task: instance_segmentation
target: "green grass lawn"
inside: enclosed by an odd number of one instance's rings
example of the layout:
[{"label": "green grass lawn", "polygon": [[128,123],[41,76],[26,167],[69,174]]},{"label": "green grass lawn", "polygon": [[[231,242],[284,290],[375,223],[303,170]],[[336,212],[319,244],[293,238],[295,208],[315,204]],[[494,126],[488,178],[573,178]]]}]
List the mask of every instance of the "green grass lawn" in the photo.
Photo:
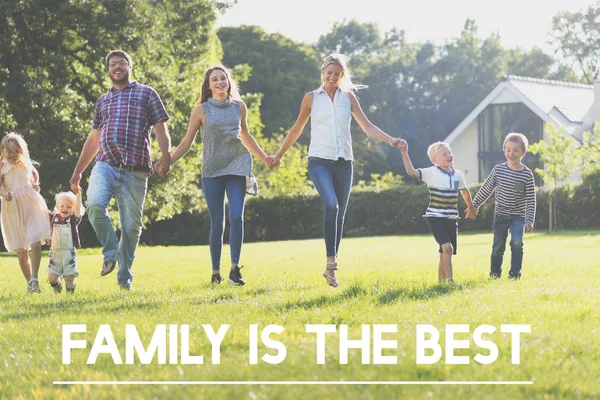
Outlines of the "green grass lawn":
[{"label": "green grass lawn", "polygon": [[[46,272],[40,272],[42,295],[25,295],[26,285],[14,255],[0,254],[3,276],[0,282],[0,398],[117,398],[296,399],[307,395],[330,399],[381,399],[404,398],[497,399],[501,398],[566,399],[600,399],[599,276],[600,232],[571,232],[553,235],[535,233],[526,235],[523,277],[520,281],[487,280],[492,234],[462,234],[459,239],[459,253],[454,259],[455,285],[437,283],[437,247],[430,235],[344,239],[340,252],[339,289],[329,288],[321,274],[324,269],[324,245],[322,240],[310,240],[244,244],[243,253],[245,287],[210,286],[210,259],[207,247],[140,247],[134,267],[134,292],[119,291],[115,274],[100,278],[101,257],[99,248],[79,251],[80,275],[75,295],[56,295],[45,282]],[[134,323],[146,347],[158,324],[190,324],[190,354],[204,356],[204,365],[158,365],[156,356],[150,365],[141,365],[137,356],[133,365],[114,365],[111,355],[101,354],[94,365],[85,364],[100,324],[109,324],[125,364],[125,325]],[[469,356],[469,365],[447,365],[444,358],[432,365],[416,365],[416,324],[432,324],[441,332],[444,351],[445,324],[470,324],[470,332],[483,323],[499,329],[487,337],[499,347],[497,362],[486,365],[472,361],[476,353],[489,354],[472,343],[469,348],[456,350],[455,354]],[[397,341],[397,349],[386,349],[382,354],[398,356],[396,365],[362,364],[360,350],[351,350],[347,364],[340,364],[338,333],[327,335],[325,365],[316,364],[316,335],[304,332],[306,324],[348,324],[351,340],[360,338],[362,324],[397,324],[397,333],[386,333],[384,339]],[[534,381],[528,385],[271,385],[53,385],[55,381]],[[285,344],[288,356],[279,364],[249,364],[249,324],[281,325],[285,331],[271,337]],[[87,334],[73,334],[74,339],[87,339],[87,349],[74,349],[70,365],[62,365],[62,324],[87,324]],[[499,332],[501,324],[530,324],[532,333],[521,335],[520,365],[512,365],[510,335]],[[221,359],[218,365],[211,364],[211,347],[201,324],[212,324],[216,332],[220,324],[231,324],[221,346]],[[258,355],[277,353],[260,344]],[[223,264],[227,265],[229,248],[225,246]],[[469,340],[471,334],[458,334],[455,338]],[[45,256],[42,261],[43,271],[48,261]]]}]

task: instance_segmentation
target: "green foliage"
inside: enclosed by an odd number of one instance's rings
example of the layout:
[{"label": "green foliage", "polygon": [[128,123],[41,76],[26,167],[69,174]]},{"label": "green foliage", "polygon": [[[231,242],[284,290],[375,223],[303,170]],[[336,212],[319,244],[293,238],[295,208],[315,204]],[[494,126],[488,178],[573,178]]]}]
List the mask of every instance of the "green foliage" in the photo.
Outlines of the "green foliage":
[{"label": "green foliage", "polygon": [[575,170],[578,164],[577,157],[579,153],[575,140],[571,137],[566,136],[563,129],[555,127],[551,124],[546,124],[544,131],[545,139],[528,147],[530,152],[539,156],[541,162],[544,167],[535,170],[548,185],[553,190],[561,181],[569,177]]},{"label": "green foliage", "polygon": [[403,177],[400,175],[396,175],[389,171],[383,174],[371,174],[370,181],[361,180],[355,185],[354,189],[365,191],[371,190],[378,191],[390,189],[397,186],[403,184]]},{"label": "green foliage", "polygon": [[[307,180],[307,146],[300,144],[291,147],[286,154],[281,166],[276,169],[271,169],[262,162],[254,158],[253,172],[257,178],[259,185],[260,197],[292,196],[305,193],[311,189]],[[264,97],[262,93],[256,94],[247,93],[243,95],[243,99],[246,103],[248,108],[248,124],[250,131],[266,154],[275,154],[279,148],[284,139],[284,135],[280,134],[272,137],[264,137],[262,132],[264,128],[261,118],[261,102]]]},{"label": "green foliage", "polygon": [[376,23],[362,23],[352,18],[352,20],[339,23],[334,23],[330,31],[326,34],[321,36],[316,44],[316,48],[322,58],[332,53],[341,53],[351,58],[352,71],[362,77],[369,71],[369,63],[377,54],[383,45],[383,41]]},{"label": "green foliage", "polygon": [[[274,169],[270,169],[264,164],[260,162],[256,162],[254,166],[254,172],[257,177],[261,189],[260,196],[268,197],[289,196],[294,196],[309,193],[312,189],[311,183],[308,179],[307,158],[308,150],[307,146],[297,143],[288,150],[285,155],[279,168]],[[284,135],[280,134],[270,138],[264,138],[258,141],[264,151],[268,154],[275,154],[279,148],[284,139]]]},{"label": "green foliage", "polygon": [[597,173],[600,169],[600,124],[596,123],[592,130],[583,133],[583,137],[582,144],[578,151],[579,155],[581,174],[583,178],[584,178]]},{"label": "green foliage", "polygon": [[240,88],[245,93],[260,93],[264,95],[260,110],[265,127],[264,132],[265,136],[269,137],[283,129],[289,129],[295,120],[304,94],[319,86],[319,61],[315,50],[307,44],[295,42],[279,34],[268,34],[258,27],[254,26],[241,26],[237,27],[221,27],[217,33],[223,47],[223,63],[230,68],[242,64],[247,64],[253,68],[247,81]]},{"label": "green foliage", "polygon": [[143,220],[144,225],[158,221],[173,218],[174,216],[185,212],[190,213],[197,213],[206,208],[204,197],[199,184],[201,177],[201,167],[202,163],[201,154],[201,145],[194,144],[187,155],[178,161],[167,177],[161,177],[155,173],[149,180],[149,194],[146,199]]},{"label": "green foliage", "polygon": [[552,40],[557,52],[576,65],[582,73],[584,81],[591,85],[600,75],[600,2],[594,4],[590,4],[587,8],[573,13],[565,11],[554,16],[550,33]]},{"label": "green foliage", "polygon": [[[33,158],[39,161],[43,193],[49,201],[54,193],[68,188],[68,181],[90,129],[96,99],[111,87],[104,68],[104,57],[111,49],[122,48],[132,55],[134,66],[134,79],[154,87],[161,97],[171,118],[168,125],[176,143],[185,133],[189,115],[200,92],[200,85],[206,66],[219,60],[222,52],[212,27],[216,18],[215,11],[224,9],[229,2],[204,0],[166,1],[138,0],[69,1],[41,0],[26,1],[8,0],[0,4],[0,133],[13,130],[23,133],[29,144]],[[182,167],[172,175],[176,182],[151,177],[145,221],[165,218],[186,209],[196,210],[196,203],[171,203],[166,193],[173,192],[171,200],[193,199],[196,195],[186,191],[198,177]],[[185,161],[186,168],[198,164],[198,159]],[[179,188],[187,188],[179,193]]]},{"label": "green foliage", "polygon": [[[356,237],[407,234],[427,234],[429,230],[423,217],[429,198],[426,185],[400,184],[387,189],[377,188],[375,183],[367,187],[361,184],[359,188],[355,188],[351,194],[345,221],[344,237]],[[262,195],[247,201],[245,213],[245,242],[322,238],[322,220],[323,210],[322,201],[315,192],[292,196],[286,194],[276,197]],[[565,229],[595,229],[600,227],[600,174],[596,173],[585,178],[582,184],[577,186],[563,185],[551,191],[537,190],[537,205],[535,227],[537,232],[550,227],[549,210],[551,196],[556,210],[562,211],[554,216],[553,224]],[[150,224],[142,235],[142,242],[149,245],[208,244],[209,218],[207,211],[193,214],[185,213],[176,216],[172,219]],[[459,232],[491,231],[494,214],[494,202],[491,198],[481,206],[476,221],[463,219],[466,206],[459,196]],[[471,185],[470,190],[474,198],[481,185]],[[91,229],[88,236],[93,237]],[[95,244],[95,239],[88,242]]]}]

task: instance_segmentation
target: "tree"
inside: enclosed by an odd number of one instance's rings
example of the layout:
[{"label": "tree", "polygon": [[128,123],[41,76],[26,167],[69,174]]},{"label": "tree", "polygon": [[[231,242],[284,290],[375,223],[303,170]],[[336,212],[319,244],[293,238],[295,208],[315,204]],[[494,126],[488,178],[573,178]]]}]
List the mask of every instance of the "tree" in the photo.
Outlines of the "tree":
[{"label": "tree", "polygon": [[568,12],[562,12],[554,16],[550,33],[552,41],[557,53],[561,54],[568,59],[581,71],[584,81],[591,84],[599,77],[600,71],[600,1],[595,4],[589,5],[587,9],[583,9],[577,12],[572,13]]},{"label": "tree", "polygon": [[349,21],[344,20],[340,23],[335,23],[327,34],[321,36],[316,44],[316,48],[321,58],[333,53],[341,53],[349,57],[355,73],[359,76],[364,76],[364,73],[368,71],[370,63],[373,59],[377,57],[381,49],[383,42],[378,26],[374,23],[361,23],[353,19]]},{"label": "tree", "polygon": [[316,52],[311,46],[293,41],[279,34],[269,34],[257,26],[241,26],[237,27],[223,27],[218,30],[217,34],[222,44],[223,50],[223,62],[226,66],[231,67],[242,64],[248,64],[252,69],[247,81],[239,88],[246,93],[263,93],[260,111],[264,127],[264,136],[269,137],[284,130],[289,129],[296,119],[304,94],[319,87],[319,73],[320,63]]},{"label": "tree", "polygon": [[[134,79],[153,86],[161,96],[171,117],[169,126],[175,140],[184,135],[188,116],[197,97],[204,69],[208,64],[218,60],[221,50],[212,28],[216,10],[225,7],[228,3],[209,0],[162,1],[144,0],[102,0],[91,2],[72,0],[6,0],[0,3],[0,133],[16,130],[26,137],[34,159],[40,162],[42,191],[48,201],[58,191],[67,189],[69,176],[76,163],[84,141],[89,133],[96,99],[111,86],[104,70],[104,57],[111,49],[122,48],[132,55],[134,63]],[[167,215],[189,205],[183,203],[186,196],[185,191],[174,191],[172,201],[160,203],[151,199],[157,194],[165,192],[174,183],[152,177],[149,182],[149,202],[146,218],[155,219],[163,215],[162,206],[172,210]],[[191,174],[178,175],[180,187],[189,187]]]},{"label": "tree", "polygon": [[581,171],[582,179],[598,173],[600,170],[600,124],[596,123],[590,131],[584,132],[581,146],[579,149],[579,155],[578,160],[580,160]]},{"label": "tree", "polygon": [[542,164],[545,168],[536,168],[535,172],[539,174],[549,188],[549,231],[553,231],[556,226],[556,211],[554,208],[554,190],[558,184],[570,176],[575,170],[578,164],[578,158],[579,152],[575,140],[571,137],[566,135],[564,129],[556,127],[548,122],[544,129],[546,139],[538,142],[529,146],[529,152],[539,155]]}]

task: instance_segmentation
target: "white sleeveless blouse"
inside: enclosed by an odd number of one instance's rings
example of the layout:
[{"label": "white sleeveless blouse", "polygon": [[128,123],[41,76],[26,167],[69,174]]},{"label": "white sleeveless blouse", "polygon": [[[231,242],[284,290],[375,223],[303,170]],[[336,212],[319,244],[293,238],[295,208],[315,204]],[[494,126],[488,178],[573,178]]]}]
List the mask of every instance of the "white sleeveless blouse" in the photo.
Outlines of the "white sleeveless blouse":
[{"label": "white sleeveless blouse", "polygon": [[348,94],[338,89],[332,101],[322,86],[313,92],[313,100],[311,112],[311,138],[309,148],[308,156],[334,160],[341,158],[349,161],[353,160],[352,143],[350,131],[350,125],[352,116],[350,99]]}]

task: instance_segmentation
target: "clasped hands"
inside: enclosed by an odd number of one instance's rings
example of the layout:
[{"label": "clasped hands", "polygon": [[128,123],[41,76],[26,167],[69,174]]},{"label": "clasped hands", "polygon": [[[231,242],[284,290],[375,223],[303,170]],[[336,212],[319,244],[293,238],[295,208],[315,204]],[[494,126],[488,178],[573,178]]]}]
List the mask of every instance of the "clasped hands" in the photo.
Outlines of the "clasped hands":
[{"label": "clasped hands", "polygon": [[162,156],[161,159],[154,164],[154,168],[159,174],[162,177],[166,176],[170,171],[171,168],[170,157],[166,157]]},{"label": "clasped hands", "polygon": [[477,209],[474,207],[467,207],[465,210],[465,218],[475,220],[478,214],[478,209]]},{"label": "clasped hands", "polygon": [[281,164],[281,157],[276,154],[274,155],[269,155],[264,162],[270,169],[278,168]]}]

